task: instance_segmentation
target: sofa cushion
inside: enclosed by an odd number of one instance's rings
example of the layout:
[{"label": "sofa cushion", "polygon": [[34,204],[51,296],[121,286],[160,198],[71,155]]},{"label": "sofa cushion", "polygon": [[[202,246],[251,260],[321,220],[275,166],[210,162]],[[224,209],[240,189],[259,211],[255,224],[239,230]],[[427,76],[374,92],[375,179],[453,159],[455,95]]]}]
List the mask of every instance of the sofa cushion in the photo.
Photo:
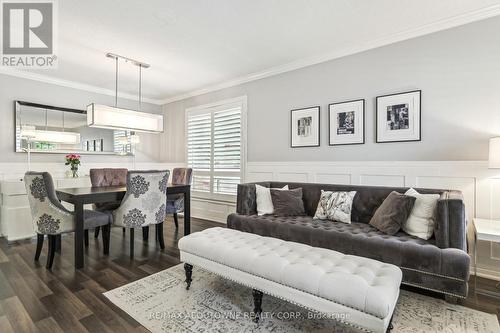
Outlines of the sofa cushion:
[{"label": "sofa cushion", "polygon": [[468,270],[462,269],[469,266],[469,257],[465,252],[455,249],[440,249],[434,243],[434,239],[424,240],[407,234],[403,232],[399,232],[392,236],[383,233],[366,223],[351,222],[351,224],[333,223],[327,220],[315,220],[310,216],[279,217],[267,215],[265,216],[230,214],[227,223],[229,228],[257,234],[306,244],[316,247],[332,249],[347,254],[365,257],[393,264],[405,269],[414,270],[447,276],[463,280],[468,279]]},{"label": "sofa cushion", "polygon": [[438,194],[421,194],[412,188],[405,193],[405,194],[416,198],[415,204],[407,221],[402,225],[402,229],[409,234],[423,239],[427,239],[431,238],[434,232],[435,221],[437,204],[440,197]]},{"label": "sofa cushion", "polygon": [[279,216],[294,216],[305,215],[304,207],[302,199],[302,188],[298,188],[293,190],[271,189],[270,191],[274,208],[274,215]]},{"label": "sofa cushion", "polygon": [[[271,196],[270,188],[266,187],[257,184],[255,185],[256,195],[256,204],[257,214],[259,215],[274,214],[274,208]],[[287,190],[290,188],[286,185],[279,189],[283,190]]]},{"label": "sofa cushion", "polygon": [[404,195],[394,191],[389,194],[382,204],[376,211],[369,224],[384,233],[390,235],[394,235],[400,230],[402,225],[408,218],[414,205],[416,198],[411,196]]},{"label": "sofa cushion", "polygon": [[345,192],[339,192],[325,191],[321,190],[321,196],[319,200],[318,205],[314,217],[316,219],[324,219],[346,223],[351,223],[351,214],[353,199],[356,193],[355,191]]}]

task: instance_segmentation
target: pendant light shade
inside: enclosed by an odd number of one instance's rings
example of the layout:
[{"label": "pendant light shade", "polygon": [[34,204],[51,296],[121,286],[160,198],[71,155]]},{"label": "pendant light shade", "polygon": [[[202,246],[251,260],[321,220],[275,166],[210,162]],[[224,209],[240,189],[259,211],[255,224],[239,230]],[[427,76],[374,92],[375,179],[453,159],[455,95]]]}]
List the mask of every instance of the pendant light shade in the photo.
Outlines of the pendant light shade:
[{"label": "pendant light shade", "polygon": [[35,138],[36,134],[36,127],[31,125],[22,125],[20,131],[21,138],[26,139],[31,139]]},{"label": "pendant light shade", "polygon": [[[142,94],[142,69],[151,67],[151,65],[109,52],[106,56],[115,60],[115,106],[110,106],[92,103],[87,108],[87,126],[92,127],[139,132],[160,133],[164,132],[163,125],[163,115],[141,112]],[[120,59],[137,66],[139,70],[139,76],[138,111],[135,111],[117,107],[118,97],[118,63]]]},{"label": "pendant light shade", "polygon": [[29,138],[34,142],[46,142],[53,143],[68,144],[75,145],[80,143],[80,133],[71,132],[53,131],[36,130],[34,137]]},{"label": "pendant light shade", "polygon": [[70,132],[57,131],[41,130],[36,130],[35,126],[27,125],[23,125],[21,128],[21,138],[28,139],[32,142],[46,142],[51,143],[70,144],[74,145],[80,143],[80,133]]},{"label": "pendant light shade", "polygon": [[97,104],[91,103],[87,108],[87,122],[88,126],[93,127],[121,130],[127,130],[139,132],[143,132],[158,133],[163,132],[163,115],[135,111]]}]

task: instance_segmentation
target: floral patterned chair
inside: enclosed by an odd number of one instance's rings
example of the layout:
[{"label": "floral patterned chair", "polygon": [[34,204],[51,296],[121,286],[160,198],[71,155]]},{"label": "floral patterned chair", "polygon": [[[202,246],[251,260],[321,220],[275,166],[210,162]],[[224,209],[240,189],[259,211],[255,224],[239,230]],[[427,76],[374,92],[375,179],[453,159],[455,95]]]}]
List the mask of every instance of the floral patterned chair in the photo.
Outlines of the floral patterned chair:
[{"label": "floral patterned chair", "polygon": [[[47,262],[46,267],[49,270],[52,266],[54,257],[56,250],[60,249],[60,235],[64,233],[69,233],[75,230],[74,214],[66,209],[60,202],[56,194],[53,181],[51,175],[47,172],[26,172],[24,179],[29,201],[34,228],[37,234],[37,246],[35,256],[35,261],[38,261],[43,247],[44,236],[47,235],[49,245]],[[109,214],[99,212],[90,210],[84,210],[84,226],[85,230],[97,227],[102,227],[105,235],[103,238],[104,251],[105,255],[109,253],[109,240],[110,218]]]},{"label": "floral patterned chair", "polygon": [[[178,218],[177,214],[184,212],[184,194],[175,194],[167,197],[166,212],[168,214],[173,214],[175,226],[178,228]],[[192,181],[192,168],[174,168],[172,174],[172,185],[191,185]]]},{"label": "floral patterned chair", "polygon": [[113,226],[130,228],[130,256],[133,257],[134,251],[134,228],[142,228],[151,225],[156,225],[156,238],[159,242],[161,249],[164,249],[163,228],[163,224],[166,214],[166,195],[168,180],[170,172],[169,170],[162,171],[129,171],[127,175],[127,191],[119,208],[113,211]]}]

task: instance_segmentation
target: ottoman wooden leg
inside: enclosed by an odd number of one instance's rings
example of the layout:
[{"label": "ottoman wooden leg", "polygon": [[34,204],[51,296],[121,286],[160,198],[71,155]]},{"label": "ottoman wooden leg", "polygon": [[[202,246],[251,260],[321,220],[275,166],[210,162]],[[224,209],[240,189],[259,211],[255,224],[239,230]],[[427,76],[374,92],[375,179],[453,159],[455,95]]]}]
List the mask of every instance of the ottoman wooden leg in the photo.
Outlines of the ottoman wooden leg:
[{"label": "ottoman wooden leg", "polygon": [[187,283],[186,290],[189,290],[192,280],[192,272],[193,266],[189,264],[185,263],[184,266],[186,278],[185,282]]},{"label": "ottoman wooden leg", "polygon": [[394,327],[392,323],[393,317],[391,317],[388,327],[386,332],[389,333],[391,332]]},{"label": "ottoman wooden leg", "polygon": [[254,322],[256,322],[257,323],[260,319],[262,311],[262,300],[263,294],[261,291],[254,289],[253,288],[252,293],[254,301],[254,309],[255,317]]}]

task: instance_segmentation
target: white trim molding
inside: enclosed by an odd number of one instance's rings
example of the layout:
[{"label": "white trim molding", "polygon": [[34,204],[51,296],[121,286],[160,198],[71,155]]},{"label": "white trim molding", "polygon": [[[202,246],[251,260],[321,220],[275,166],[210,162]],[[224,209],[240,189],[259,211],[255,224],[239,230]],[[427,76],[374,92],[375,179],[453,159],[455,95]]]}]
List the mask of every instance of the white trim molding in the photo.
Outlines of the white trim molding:
[{"label": "white trim molding", "polygon": [[500,4],[496,4],[470,12],[458,15],[420,26],[402,31],[380,38],[368,41],[361,42],[353,46],[332,52],[298,60],[242,76],[234,79],[209,86],[189,92],[166,98],[162,100],[163,104],[168,104],[177,101],[223,89],[280,74],[347,56],[351,55],[414,38],[474,22],[500,15]]},{"label": "white trim molding", "polygon": [[[490,219],[500,219],[500,205],[494,203],[500,202],[500,181],[495,180],[500,171],[488,169],[488,161],[376,161],[320,162],[301,162],[290,161],[286,162],[248,162],[246,170],[246,182],[275,180],[275,181],[359,185],[453,189],[462,191],[469,222],[474,217],[478,217]],[[491,278],[500,279],[500,261],[498,257],[500,250],[500,244],[487,242],[478,242],[478,273]]]},{"label": "white trim molding", "polygon": [[[184,93],[159,99],[143,98],[144,102],[158,105],[162,105],[234,86],[314,65],[347,56],[410,39],[459,26],[500,15],[500,4],[496,4],[473,11],[454,16],[392,34],[378,39],[363,41],[355,45],[342,49],[298,60],[284,64],[268,68],[264,70],[251,73],[226,81]],[[0,74],[8,75],[57,85],[92,92],[99,93],[105,95],[114,96],[114,90],[104,88],[79,82],[61,79],[46,75],[10,68],[0,66]],[[120,93],[120,98],[135,100],[137,96],[127,93]]]},{"label": "white trim molding", "polygon": [[[46,83],[79,90],[96,93],[109,96],[115,96],[115,90],[82,83],[53,77],[47,75],[36,73],[20,70],[3,66],[0,66],[0,74]],[[138,99],[137,95],[127,93],[119,92],[117,97],[120,98],[136,101]],[[147,98],[142,97],[142,102],[148,103],[156,105],[161,105],[165,104],[163,100]]]}]

